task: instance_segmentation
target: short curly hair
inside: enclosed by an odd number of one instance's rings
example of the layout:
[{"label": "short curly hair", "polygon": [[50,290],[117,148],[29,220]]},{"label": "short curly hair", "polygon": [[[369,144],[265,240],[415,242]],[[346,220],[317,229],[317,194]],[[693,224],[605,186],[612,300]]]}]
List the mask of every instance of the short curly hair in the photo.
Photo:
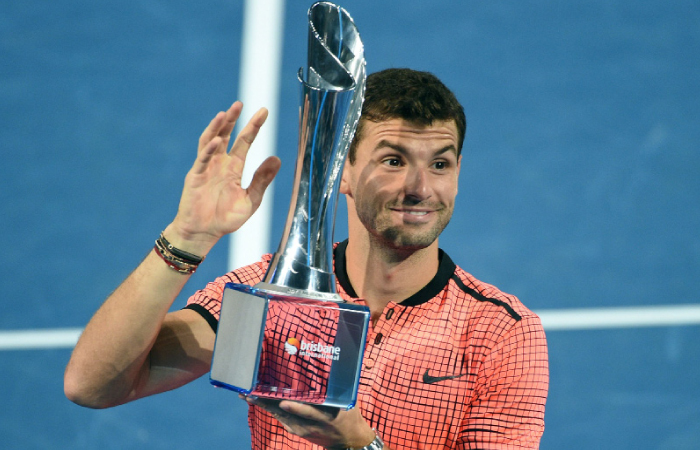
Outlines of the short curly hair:
[{"label": "short curly hair", "polygon": [[355,162],[357,145],[362,138],[363,126],[365,121],[378,122],[397,118],[405,120],[421,126],[429,126],[436,121],[455,121],[458,133],[458,155],[461,154],[464,139],[466,132],[466,117],[462,106],[451,91],[432,73],[403,68],[392,68],[371,74],[367,77],[365,97],[360,120],[347,156],[351,165]]}]

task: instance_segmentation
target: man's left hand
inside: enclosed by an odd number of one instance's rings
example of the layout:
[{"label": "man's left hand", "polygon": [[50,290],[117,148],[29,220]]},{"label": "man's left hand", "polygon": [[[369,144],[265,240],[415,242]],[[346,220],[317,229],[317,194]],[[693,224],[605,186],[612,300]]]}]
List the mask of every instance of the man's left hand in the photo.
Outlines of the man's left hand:
[{"label": "man's left hand", "polygon": [[370,444],[375,437],[375,433],[362,416],[358,407],[345,411],[337,408],[305,404],[286,400],[281,401],[257,398],[249,395],[246,400],[249,404],[257,406],[271,413],[283,426],[289,432],[328,449],[361,448]]}]

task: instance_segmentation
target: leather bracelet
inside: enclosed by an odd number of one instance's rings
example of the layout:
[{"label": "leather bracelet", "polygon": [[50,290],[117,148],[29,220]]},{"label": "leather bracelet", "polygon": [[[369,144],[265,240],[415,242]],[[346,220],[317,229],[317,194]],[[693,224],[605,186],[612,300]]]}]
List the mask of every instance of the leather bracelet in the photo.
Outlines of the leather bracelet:
[{"label": "leather bracelet", "polygon": [[[200,257],[181,250],[177,249],[170,244],[161,233],[160,237],[155,241],[154,250],[159,257],[171,268],[179,273],[187,275],[195,273],[195,272],[199,265],[204,259],[204,257]],[[186,255],[184,258],[182,254]]]},{"label": "leather bracelet", "polygon": [[171,253],[178,258],[183,260],[188,263],[197,265],[202,263],[205,257],[201,257],[177,248],[172,245],[164,236],[165,235],[161,231],[159,239],[165,248]]},{"label": "leather bracelet", "polygon": [[176,271],[182,274],[191,274],[195,272],[198,266],[194,265],[187,264],[177,260],[163,252],[157,245],[154,246],[154,250],[159,257],[171,268]]}]

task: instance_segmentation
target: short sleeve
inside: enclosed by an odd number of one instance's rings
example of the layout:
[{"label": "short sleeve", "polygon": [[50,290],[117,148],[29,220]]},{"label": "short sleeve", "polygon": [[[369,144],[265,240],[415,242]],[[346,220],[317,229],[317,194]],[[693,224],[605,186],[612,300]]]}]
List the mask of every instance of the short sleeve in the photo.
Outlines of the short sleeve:
[{"label": "short sleeve", "polygon": [[226,284],[231,283],[243,284],[252,286],[261,281],[265,274],[272,255],[264,255],[260,261],[253,264],[242,267],[217,278],[213,281],[208,283],[204,288],[194,293],[188,300],[185,309],[191,309],[197,312],[205,318],[215,332],[219,319],[223,294]]},{"label": "short sleeve", "polygon": [[516,322],[494,345],[488,353],[480,367],[477,379],[477,388],[461,427],[459,449],[537,449],[544,430],[544,413],[549,381],[547,347],[545,333],[538,316],[531,314]]}]

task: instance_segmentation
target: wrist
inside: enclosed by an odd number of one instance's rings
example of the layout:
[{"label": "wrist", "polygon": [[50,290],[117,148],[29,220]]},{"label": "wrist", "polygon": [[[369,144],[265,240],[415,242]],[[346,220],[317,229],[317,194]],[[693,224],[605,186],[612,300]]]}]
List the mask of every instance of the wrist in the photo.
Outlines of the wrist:
[{"label": "wrist", "polygon": [[185,275],[190,275],[194,273],[202,262],[204,261],[205,257],[193,254],[178,248],[169,242],[162,232],[157,240],[155,240],[154,251],[169,267],[178,272]]},{"label": "wrist", "polygon": [[384,444],[376,429],[372,429],[371,440],[363,440],[367,444],[356,446],[350,446],[344,450],[381,450],[384,448]]},{"label": "wrist", "polygon": [[218,239],[209,234],[203,233],[192,233],[185,231],[174,222],[163,229],[163,234],[168,241],[175,247],[186,252],[202,257],[206,256],[216,243]]}]

